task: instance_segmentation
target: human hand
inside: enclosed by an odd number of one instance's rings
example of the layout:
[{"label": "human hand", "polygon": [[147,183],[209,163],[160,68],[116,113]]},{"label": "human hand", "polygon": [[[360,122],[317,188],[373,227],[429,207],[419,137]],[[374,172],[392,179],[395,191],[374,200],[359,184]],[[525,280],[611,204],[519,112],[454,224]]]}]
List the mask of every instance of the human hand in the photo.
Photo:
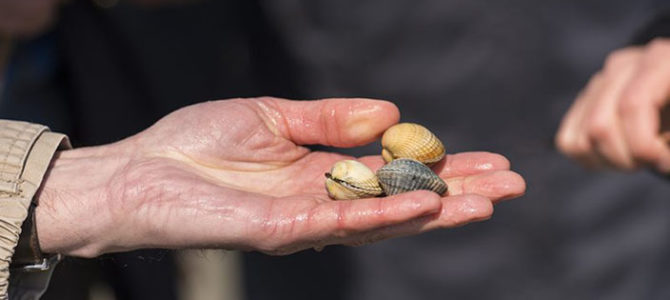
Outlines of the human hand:
[{"label": "human hand", "polygon": [[642,166],[650,166],[664,173],[670,172],[670,149],[668,145],[668,135],[663,133],[669,127],[670,117],[669,111],[665,108],[670,98],[670,39],[657,39],[643,47],[630,47],[615,51],[608,57],[602,70],[595,74],[564,117],[556,138],[556,144],[563,153],[590,167],[601,167],[606,166],[629,170]]},{"label": "human hand", "polygon": [[[286,254],[312,247],[319,248],[332,244],[358,245],[393,237],[414,234],[434,229],[458,226],[491,217],[493,202],[522,195],[526,185],[519,175],[509,170],[509,162],[500,155],[482,152],[451,154],[433,169],[449,184],[449,195],[444,197],[428,191],[418,191],[389,197],[342,201],[329,200],[324,187],[324,175],[336,161],[350,157],[334,153],[310,151],[301,145],[319,144],[340,147],[350,147],[370,143],[400,118],[397,108],[389,102],[359,99],[338,99],[314,101],[292,101],[268,98],[206,102],[183,108],[168,115],[146,130],[132,137],[110,145],[64,151],[55,161],[39,195],[35,219],[42,251],[89,257],[104,253],[150,247],[173,248],[211,247],[260,251],[272,254]],[[380,155],[359,158],[374,170],[384,164]]]}]

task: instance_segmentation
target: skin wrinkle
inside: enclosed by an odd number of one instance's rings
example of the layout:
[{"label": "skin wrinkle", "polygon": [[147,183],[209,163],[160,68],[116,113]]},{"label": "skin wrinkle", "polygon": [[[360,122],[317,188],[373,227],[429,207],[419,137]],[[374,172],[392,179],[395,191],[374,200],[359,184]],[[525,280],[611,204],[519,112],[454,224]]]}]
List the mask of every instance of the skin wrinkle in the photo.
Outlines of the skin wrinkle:
[{"label": "skin wrinkle", "polygon": [[[252,140],[252,139],[256,138],[258,133],[262,133],[262,131],[267,130],[267,129],[266,125],[259,123],[254,128],[254,129],[247,133],[245,137],[241,140],[235,145],[241,148],[246,148],[251,151],[264,150],[262,149],[268,148],[267,145],[249,145]],[[276,144],[271,141],[268,141],[265,143],[270,144]],[[251,146],[249,147],[244,147],[246,146]]]},{"label": "skin wrinkle", "polygon": [[[277,198],[271,198],[264,214],[261,218],[262,221],[260,222],[263,234],[263,236],[270,237],[275,236],[278,230],[278,225],[275,219],[275,213],[274,211],[276,206]],[[264,241],[271,240],[268,238],[263,238]],[[269,248],[274,248],[273,246]]]},{"label": "skin wrinkle", "polygon": [[278,136],[285,139],[292,143],[295,139],[292,135],[288,121],[281,107],[278,103],[280,100],[273,98],[262,98],[261,101],[265,103],[272,107],[272,116],[267,116],[273,119],[273,123],[277,125],[276,129],[280,134]]},{"label": "skin wrinkle", "polygon": [[[340,125],[340,120],[336,114],[336,109],[333,104],[328,102],[324,102],[321,106],[320,113],[322,117],[318,119],[320,119],[320,125],[321,131],[326,133],[326,141],[327,145],[333,146],[339,144],[338,142],[344,140],[342,136],[345,130],[340,129],[349,129]],[[336,128],[331,128],[331,122],[328,122],[328,119],[323,116],[332,116],[332,125]],[[349,114],[351,109],[349,106]],[[333,135],[336,134],[337,136]]]},{"label": "skin wrinkle", "polygon": [[[65,212],[66,212],[70,215],[74,215],[75,218],[69,218],[72,220],[76,220],[78,216],[75,214],[73,214],[73,210],[67,205],[68,201],[64,201],[66,194],[68,199],[71,199],[74,195],[64,190],[52,190],[50,191],[44,191],[51,196],[55,201],[51,203],[55,203],[61,204],[60,206],[65,208]],[[69,234],[68,238],[73,245],[74,248],[81,248],[88,244],[89,239],[84,236],[82,232],[72,232],[64,231]],[[51,218],[62,217],[54,214],[48,209],[46,211]],[[70,226],[74,226],[73,221],[70,221],[68,225]],[[49,208],[54,209],[54,206],[48,206]],[[42,210],[41,205],[37,208]],[[62,209],[58,211],[63,211]]]},{"label": "skin wrinkle", "polygon": [[351,202],[345,202],[339,201],[341,202],[337,202],[337,208],[335,218],[336,221],[334,231],[334,236],[341,238],[347,236],[349,218],[347,210],[351,206]]},{"label": "skin wrinkle", "polygon": [[[202,198],[203,189],[193,184],[185,189],[173,190],[173,187],[168,184],[161,184],[148,190],[146,194],[153,199],[143,210],[147,216],[139,216],[140,220],[150,220],[151,230],[148,234],[156,240],[162,240],[175,245],[175,246],[182,245],[184,241],[169,239],[169,232],[165,229],[171,227],[170,220],[189,219],[193,219],[206,220],[206,218],[214,214],[221,215],[221,207],[209,206],[213,201],[208,197]],[[162,215],[155,212],[164,211]],[[147,246],[156,246],[151,244]]]},{"label": "skin wrinkle", "polygon": [[[292,124],[292,128],[302,128],[307,132],[312,133],[310,137],[310,139],[314,139],[313,133],[315,130],[311,129],[315,127],[316,127],[314,123],[306,112],[301,112],[301,114],[299,114],[299,118],[296,118],[293,123],[292,120],[289,120],[289,123]],[[307,144],[312,144],[312,142],[308,142]],[[327,138],[330,135],[326,134]]]},{"label": "skin wrinkle", "polygon": [[304,221],[305,218],[304,215],[299,214],[292,218],[291,217],[291,221],[288,224],[288,228],[286,229],[288,233],[287,235],[290,236],[294,234],[296,232],[295,227],[296,227],[298,222],[300,222]]},{"label": "skin wrinkle", "polygon": [[265,99],[258,99],[258,101],[252,101],[260,111],[257,114],[261,119],[265,125],[268,130],[278,137],[282,136],[278,126],[277,118],[278,119],[282,118],[278,111],[275,109],[270,109],[264,100]]},{"label": "skin wrinkle", "polygon": [[[55,187],[51,186],[58,183],[53,179],[45,184],[41,193],[38,197],[43,197],[51,201],[40,201],[41,205],[38,208],[38,216],[43,212],[47,212],[47,215],[56,218],[54,211],[66,212],[66,217],[61,214],[60,218],[67,220],[74,220],[78,223],[88,219],[75,214],[83,207],[90,207],[86,210],[98,212],[95,219],[93,219],[84,226],[85,230],[81,231],[52,228],[53,232],[68,232],[77,238],[67,240],[68,244],[57,244],[55,240],[42,242],[43,249],[48,252],[64,252],[60,250],[69,250],[78,249],[80,255],[91,257],[102,247],[96,244],[92,244],[91,236],[95,236],[99,232],[104,232],[103,224],[111,223],[112,216],[110,212],[114,204],[109,202],[110,186],[97,177],[105,172],[99,172],[107,169],[104,164],[101,169],[92,169],[88,168],[81,170],[80,165],[73,163],[77,160],[63,155],[58,155],[58,161],[52,165],[50,173],[59,178],[59,174],[75,173],[87,176],[90,182],[93,174],[95,186],[89,186],[82,190],[78,181],[70,182],[65,185]],[[81,154],[85,154],[83,160],[90,161],[88,150],[84,149]],[[71,222],[64,228],[79,228]],[[39,228],[44,228],[43,224],[38,217]],[[43,229],[41,235],[45,235]],[[89,201],[95,199],[100,201]],[[90,243],[88,247],[83,246]]]},{"label": "skin wrinkle", "polygon": [[221,175],[225,174],[238,174],[246,176],[257,173],[270,171],[281,170],[286,166],[272,165],[265,169],[253,169],[231,168],[226,168],[210,165],[205,165],[193,160],[186,153],[169,152],[165,152],[160,155],[155,156],[155,158],[165,159],[177,162],[182,163],[190,169],[198,171],[198,174],[209,181],[223,187],[227,187],[235,189],[239,189],[244,188],[244,186],[236,185],[231,182],[233,180],[221,180],[226,177]]},{"label": "skin wrinkle", "polygon": [[[170,216],[174,214],[173,203],[183,203],[184,195],[191,192],[195,189],[190,186],[186,188],[186,192],[183,190],[172,191],[170,182],[173,172],[168,170],[165,177],[151,178],[141,177],[140,182],[149,182],[149,184],[140,183],[141,188],[134,191],[135,197],[140,197],[137,199],[143,199],[135,210],[137,213],[137,219],[148,224],[148,235],[153,237],[160,236],[163,231],[162,229],[169,225]],[[163,210],[164,207],[168,209]]]}]

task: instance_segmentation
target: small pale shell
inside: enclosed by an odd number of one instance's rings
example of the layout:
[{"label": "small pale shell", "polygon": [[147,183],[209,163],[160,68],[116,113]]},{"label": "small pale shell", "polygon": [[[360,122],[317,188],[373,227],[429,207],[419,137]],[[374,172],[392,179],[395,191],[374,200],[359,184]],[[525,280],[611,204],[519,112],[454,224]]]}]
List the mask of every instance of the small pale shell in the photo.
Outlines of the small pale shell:
[{"label": "small pale shell", "polygon": [[376,173],[383,191],[388,195],[392,195],[415,190],[430,190],[442,196],[447,190],[447,184],[427,166],[416,160],[404,159],[396,159],[379,169]]},{"label": "small pale shell", "polygon": [[337,200],[348,200],[362,198],[374,197],[380,195],[382,191],[375,173],[370,170],[366,165],[354,160],[343,160],[335,163],[330,172],[325,174],[326,178],[326,188],[330,197]]},{"label": "small pale shell", "polygon": [[445,155],[445,148],[441,141],[425,127],[414,123],[399,123],[387,129],[383,135],[381,143],[383,148],[382,153],[383,158],[387,163],[398,158],[411,158],[419,161],[425,164],[430,165],[440,161]]}]

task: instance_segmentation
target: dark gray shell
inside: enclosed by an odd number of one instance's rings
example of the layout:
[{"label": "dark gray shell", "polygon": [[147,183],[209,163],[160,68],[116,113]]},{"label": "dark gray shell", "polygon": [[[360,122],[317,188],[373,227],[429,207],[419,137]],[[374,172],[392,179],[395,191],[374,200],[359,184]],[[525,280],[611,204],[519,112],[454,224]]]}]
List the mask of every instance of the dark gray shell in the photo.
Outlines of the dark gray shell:
[{"label": "dark gray shell", "polygon": [[381,168],[376,172],[379,182],[382,188],[387,195],[392,195],[415,190],[430,190],[442,196],[447,190],[447,184],[428,167],[420,162],[413,159],[403,159],[395,159]]}]

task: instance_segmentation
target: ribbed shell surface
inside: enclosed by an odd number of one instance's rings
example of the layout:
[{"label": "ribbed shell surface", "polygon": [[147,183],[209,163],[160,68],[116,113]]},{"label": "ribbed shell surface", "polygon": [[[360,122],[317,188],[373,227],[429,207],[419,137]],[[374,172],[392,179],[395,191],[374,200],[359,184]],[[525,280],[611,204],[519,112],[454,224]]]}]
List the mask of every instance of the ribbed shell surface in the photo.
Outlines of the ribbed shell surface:
[{"label": "ribbed shell surface", "polygon": [[392,195],[415,190],[430,190],[442,196],[447,190],[447,184],[428,167],[420,162],[412,159],[396,159],[382,167],[377,172],[377,177],[382,188],[387,195]]},{"label": "ribbed shell surface", "polygon": [[445,156],[445,149],[443,144],[435,135],[422,125],[411,123],[400,123],[389,128],[384,134],[382,138],[382,146],[383,148],[382,155],[387,163],[394,159],[401,158],[411,158],[430,165],[439,161]]}]

